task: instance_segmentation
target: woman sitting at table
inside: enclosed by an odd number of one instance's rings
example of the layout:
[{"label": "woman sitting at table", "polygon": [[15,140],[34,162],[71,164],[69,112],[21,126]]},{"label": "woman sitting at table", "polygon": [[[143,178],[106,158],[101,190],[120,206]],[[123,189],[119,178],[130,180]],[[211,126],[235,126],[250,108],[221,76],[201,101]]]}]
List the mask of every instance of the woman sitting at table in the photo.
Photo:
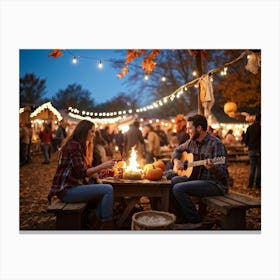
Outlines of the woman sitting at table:
[{"label": "woman sitting at table", "polygon": [[64,142],[59,153],[59,162],[48,197],[50,203],[53,196],[57,196],[62,201],[66,203],[90,201],[99,201],[96,210],[95,210],[98,221],[100,219],[100,225],[99,229],[112,229],[113,201],[113,189],[111,185],[107,184],[92,184],[92,178],[97,176],[98,173],[103,169],[114,167],[115,162],[112,159],[94,167],[91,166],[93,158],[93,151],[95,131],[95,127],[93,123],[87,120],[81,120],[78,124],[70,136]]}]

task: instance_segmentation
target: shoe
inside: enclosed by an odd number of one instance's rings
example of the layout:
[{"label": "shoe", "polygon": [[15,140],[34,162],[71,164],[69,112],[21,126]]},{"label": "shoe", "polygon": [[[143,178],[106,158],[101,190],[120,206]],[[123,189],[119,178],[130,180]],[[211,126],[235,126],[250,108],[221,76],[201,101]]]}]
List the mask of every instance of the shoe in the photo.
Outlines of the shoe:
[{"label": "shoe", "polygon": [[192,223],[178,224],[174,224],[172,228],[174,230],[192,230],[200,228],[202,225],[202,223],[198,222],[200,223]]},{"label": "shoe", "polygon": [[99,218],[95,215],[91,215],[86,218],[86,227],[91,230],[99,230],[101,226],[102,222],[100,218]]},{"label": "shoe", "polygon": [[113,220],[108,220],[106,221],[102,221],[102,222],[99,229],[102,230],[112,230],[114,229],[114,225]]}]

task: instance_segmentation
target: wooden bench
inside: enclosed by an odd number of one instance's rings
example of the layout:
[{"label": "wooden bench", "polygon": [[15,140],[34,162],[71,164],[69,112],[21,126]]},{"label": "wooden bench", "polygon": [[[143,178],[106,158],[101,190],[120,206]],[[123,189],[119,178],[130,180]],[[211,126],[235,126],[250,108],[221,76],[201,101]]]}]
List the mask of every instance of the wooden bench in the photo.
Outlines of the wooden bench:
[{"label": "wooden bench", "polygon": [[236,145],[238,146],[227,146],[227,156],[228,162],[249,162],[248,149],[246,146],[240,145]]},{"label": "wooden bench", "polygon": [[48,214],[49,213],[54,213],[56,216],[56,229],[61,230],[78,230],[82,228],[83,222],[82,215],[87,206],[87,202],[75,203],[64,203],[59,200],[56,200],[50,204],[47,209]]},{"label": "wooden bench", "polygon": [[204,197],[199,200],[199,212],[202,216],[206,214],[206,206],[213,208],[217,210],[221,213],[221,225],[222,229],[233,230],[242,230],[246,229],[246,210],[253,208],[261,208],[261,200],[253,197],[235,192],[231,191],[223,196],[214,196]]}]

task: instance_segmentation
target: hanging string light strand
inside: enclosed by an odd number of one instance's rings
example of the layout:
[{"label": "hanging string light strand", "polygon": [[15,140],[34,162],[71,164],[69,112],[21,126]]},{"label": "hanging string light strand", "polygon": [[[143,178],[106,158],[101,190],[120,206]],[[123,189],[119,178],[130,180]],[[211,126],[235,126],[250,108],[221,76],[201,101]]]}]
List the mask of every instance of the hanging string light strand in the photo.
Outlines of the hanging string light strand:
[{"label": "hanging string light strand", "polygon": [[[211,76],[218,72],[226,74],[228,67],[236,63],[242,59],[246,56],[250,55],[251,51],[247,50],[233,60],[224,64],[224,65],[213,69],[202,75],[184,84],[170,94],[162,98],[157,100],[146,106],[136,109],[134,113],[132,109],[127,110],[123,110],[112,112],[101,112],[97,113],[82,111],[82,116],[94,116],[100,118],[110,118],[118,116],[124,116],[128,114],[140,113],[143,112],[160,107],[181,97],[190,87],[197,87],[201,79],[207,75]],[[80,112],[78,109],[70,107],[69,110],[72,114],[72,116],[78,115]]]}]

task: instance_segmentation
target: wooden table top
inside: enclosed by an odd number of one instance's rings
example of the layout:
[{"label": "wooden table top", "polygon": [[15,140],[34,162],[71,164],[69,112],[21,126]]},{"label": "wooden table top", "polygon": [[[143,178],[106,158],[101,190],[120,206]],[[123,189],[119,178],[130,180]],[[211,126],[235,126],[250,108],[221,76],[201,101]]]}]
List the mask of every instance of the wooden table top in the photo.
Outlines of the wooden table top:
[{"label": "wooden table top", "polygon": [[108,177],[99,180],[103,183],[107,183],[117,185],[141,185],[145,186],[150,185],[156,186],[154,185],[161,186],[169,186],[171,185],[171,181],[166,179],[167,178],[162,178],[161,180],[153,181],[145,179],[139,180],[118,179],[116,179],[118,178]]}]

